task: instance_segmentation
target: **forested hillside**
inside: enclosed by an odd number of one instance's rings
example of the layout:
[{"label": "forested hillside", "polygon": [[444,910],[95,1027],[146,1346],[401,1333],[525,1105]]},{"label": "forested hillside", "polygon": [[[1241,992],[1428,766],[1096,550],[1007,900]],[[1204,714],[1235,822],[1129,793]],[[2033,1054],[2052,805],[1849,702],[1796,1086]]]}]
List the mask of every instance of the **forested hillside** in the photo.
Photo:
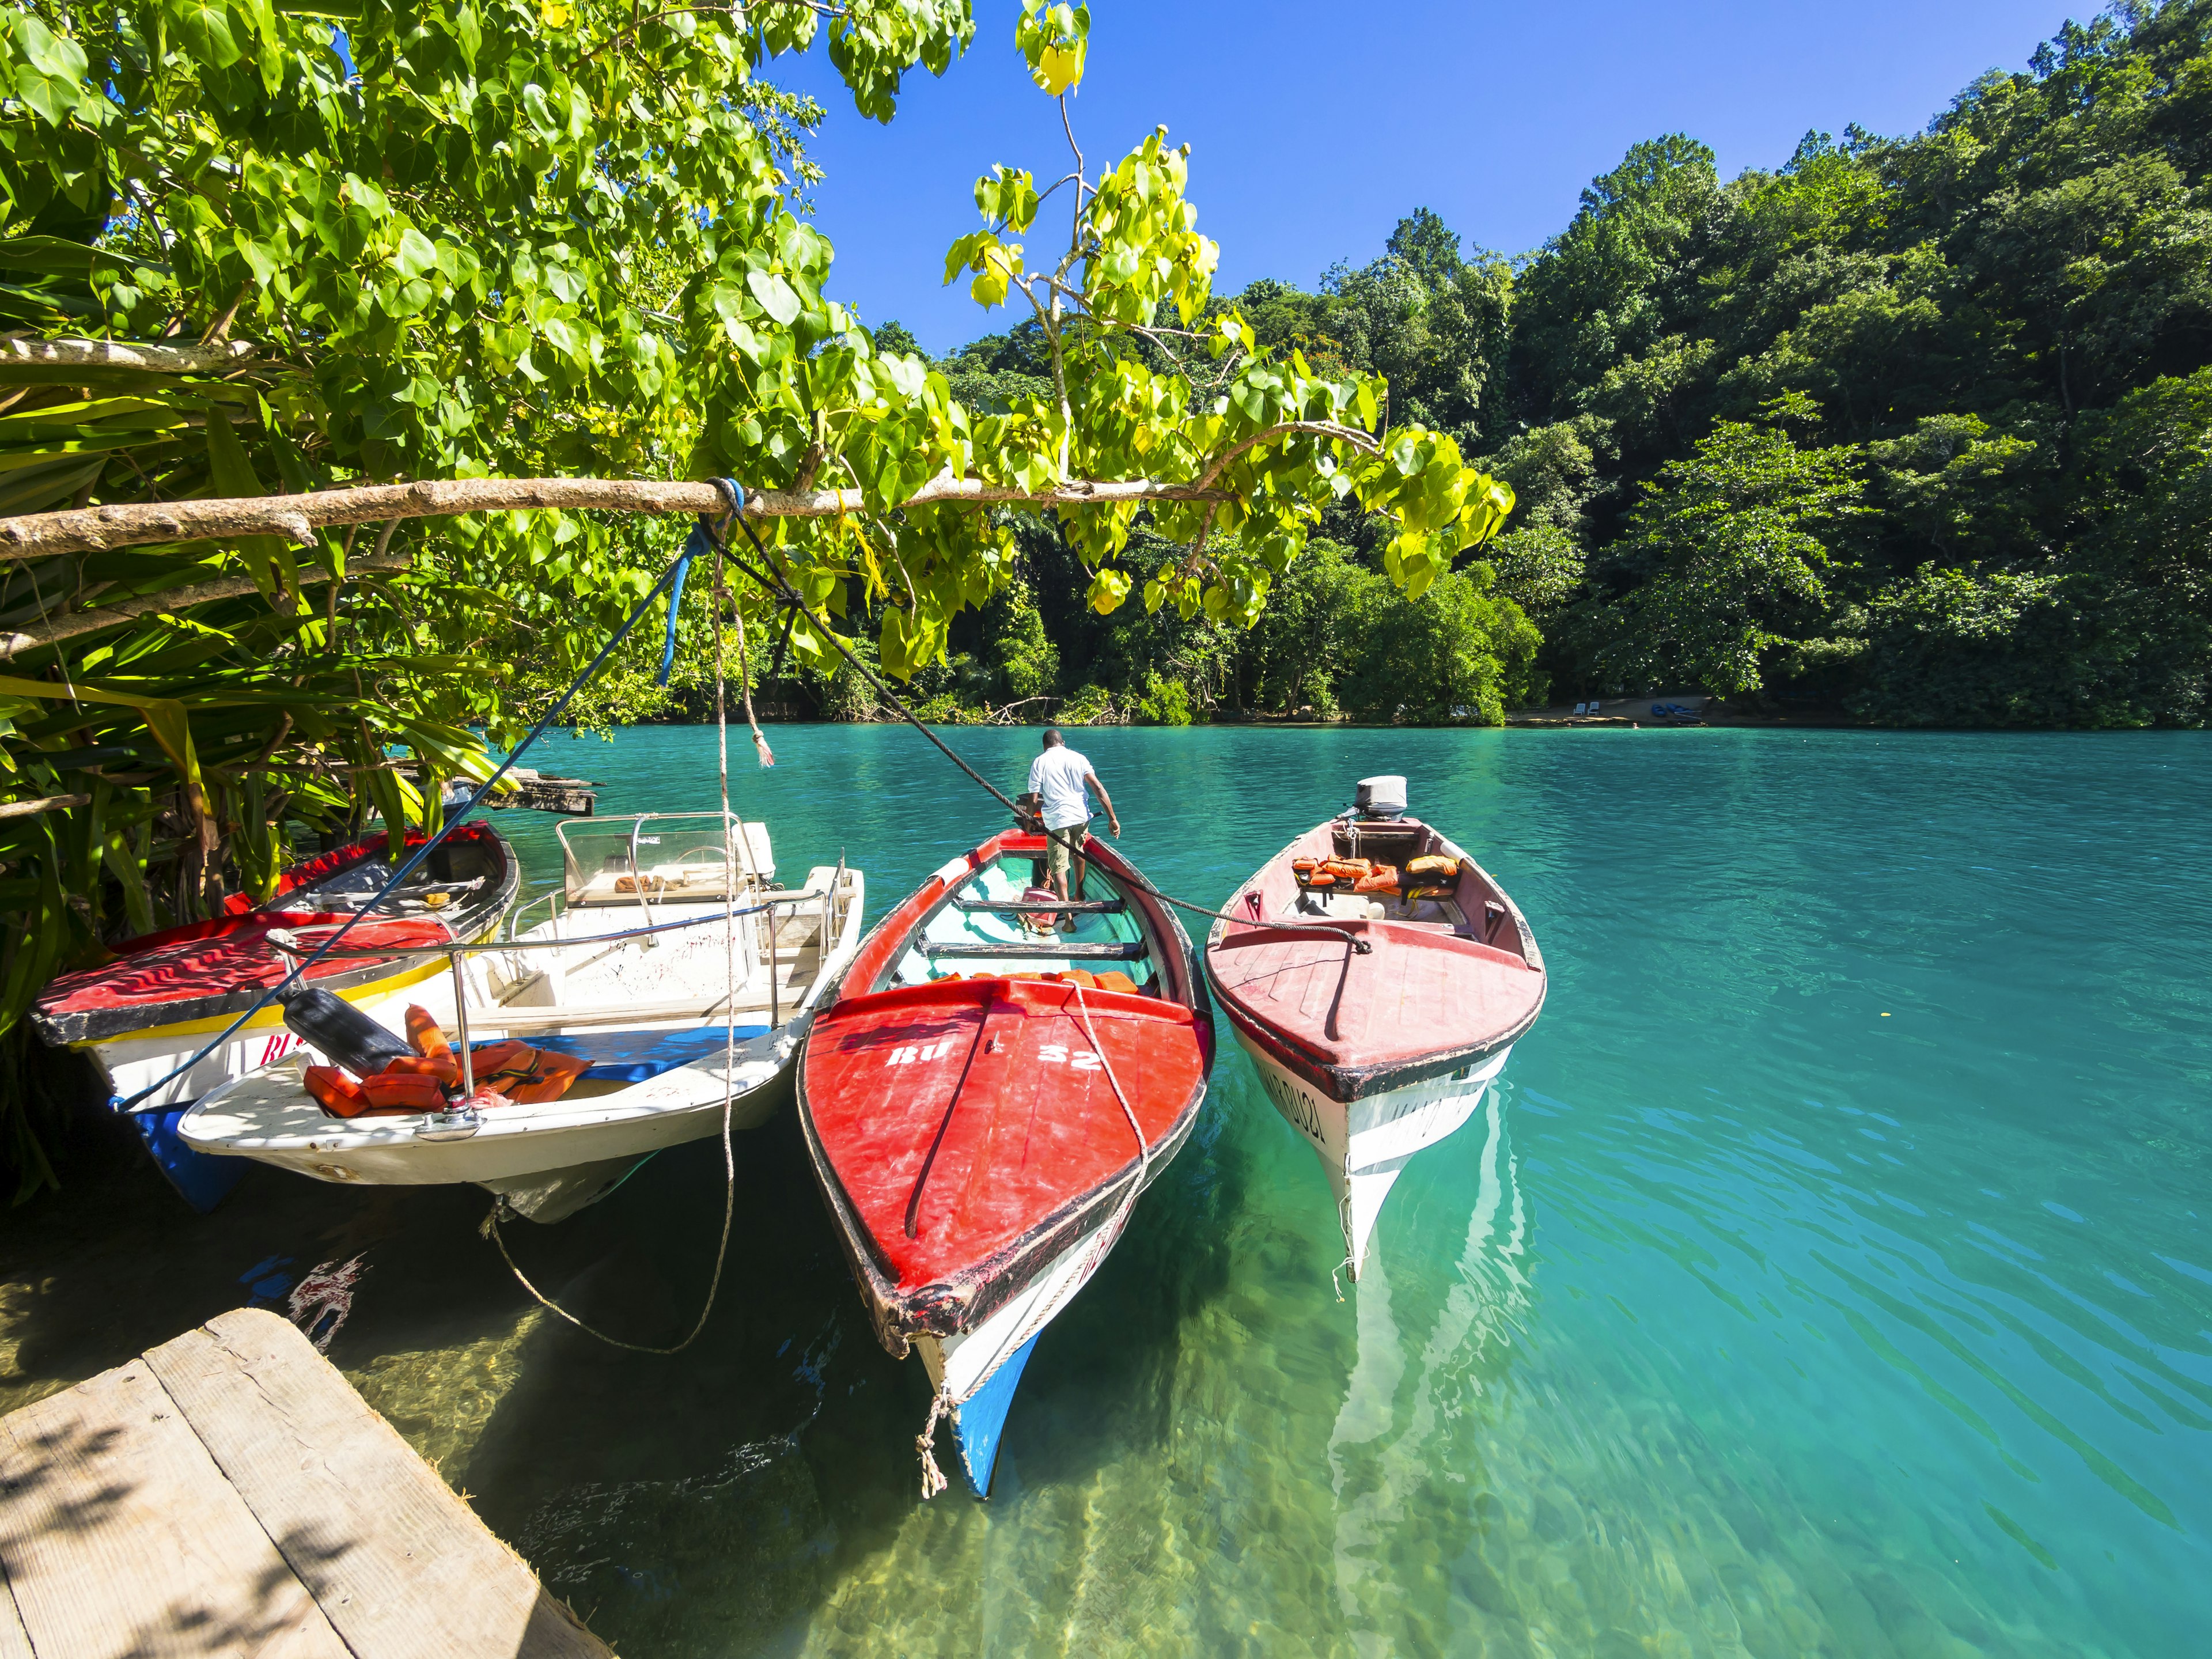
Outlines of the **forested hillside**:
[{"label": "forested hillside", "polygon": [[[1915,137],[1809,134],[1783,167],[1723,180],[1709,148],[1683,134],[1642,143],[1586,191],[1575,219],[1535,255],[1516,259],[1478,250],[1426,210],[1407,216],[1377,258],[1332,270],[1316,294],[1265,281],[1230,299],[1269,343],[1297,344],[1317,370],[1381,371],[1389,380],[1392,419],[1443,429],[1518,492],[1508,533],[1414,600],[1381,574],[1379,540],[1352,514],[1332,514],[1249,632],[1199,617],[1087,611],[1075,557],[1042,523],[1024,524],[1025,583],[955,630],[951,662],[920,678],[942,716],[1056,693],[1063,716],[1175,720],[1236,710],[1483,719],[1541,697],[1688,690],[1898,725],[2202,726],[2212,663],[2212,0],[2134,1],[2042,46],[2023,74],[1989,74]],[[981,339],[941,364],[961,397],[986,408],[1042,389],[1045,368],[1034,324]],[[894,323],[879,342],[911,345]]]}]

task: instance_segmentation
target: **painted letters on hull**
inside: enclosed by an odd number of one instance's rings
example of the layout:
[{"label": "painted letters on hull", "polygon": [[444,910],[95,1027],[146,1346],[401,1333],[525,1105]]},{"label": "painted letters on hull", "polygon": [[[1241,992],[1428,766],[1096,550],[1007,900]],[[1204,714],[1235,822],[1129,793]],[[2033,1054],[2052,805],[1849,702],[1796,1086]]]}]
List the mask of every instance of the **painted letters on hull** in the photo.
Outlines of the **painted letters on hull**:
[{"label": "painted letters on hull", "polygon": [[1455,1073],[1346,1103],[1332,1100],[1288,1071],[1232,1022],[1238,1041],[1255,1066],[1267,1094],[1285,1121],[1314,1147],[1329,1179],[1346,1246],[1348,1267],[1357,1279],[1384,1200],[1402,1170],[1416,1153],[1451,1136],[1472,1117],[1510,1054],[1510,1046]]}]

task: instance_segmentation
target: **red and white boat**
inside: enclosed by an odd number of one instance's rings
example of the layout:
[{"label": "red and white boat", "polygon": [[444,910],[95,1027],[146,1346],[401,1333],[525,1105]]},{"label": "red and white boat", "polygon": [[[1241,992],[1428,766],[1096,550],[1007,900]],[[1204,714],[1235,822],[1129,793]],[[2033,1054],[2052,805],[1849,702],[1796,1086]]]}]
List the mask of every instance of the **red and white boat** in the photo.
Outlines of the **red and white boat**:
[{"label": "red and white boat", "polygon": [[1086,885],[1073,905],[1038,896],[1045,837],[1012,830],[947,863],[880,922],[861,945],[832,1003],[817,1016],[799,1060],[797,1095],[809,1152],[879,1340],[896,1357],[919,1349],[937,1396],[923,1449],[949,1413],[965,1475],[978,1497],[988,1493],[1007,1408],[1038,1334],[1094,1273],[1121,1233],[1138,1195],[1177,1152],[1197,1120],[1213,1051],[1213,1031],[1189,941],[1170,908],[1115,852],[1091,842]]},{"label": "red and white boat", "polygon": [[[1407,816],[1403,778],[1362,780],[1355,808],[1304,833],[1254,873],[1208,932],[1206,970],[1224,1012],[1279,1113],[1316,1148],[1331,1182],[1355,1279],[1384,1199],[1409,1159],[1464,1125],[1542,1007],[1547,982],[1540,953],[1524,916],[1493,878],[1439,830]],[[1352,873],[1363,860],[1378,872],[1363,880]],[[1317,882],[1332,861],[1346,873]]]},{"label": "red and white boat", "polygon": [[[310,947],[367,906],[392,872],[380,832],[287,868],[276,895],[259,903],[233,895],[222,916],[125,939],[106,963],[58,975],[41,993],[30,1016],[33,1027],[48,1044],[83,1048],[102,1065],[118,1097],[137,1093],[188,1057],[289,971],[291,962],[267,943],[271,929],[288,929]],[[484,938],[513,902],[521,871],[511,847],[489,826],[471,822],[457,828],[400,889],[380,902],[345,938],[348,947],[418,945]],[[154,1103],[184,1103],[297,1046],[273,1001],[190,1072],[164,1085]],[[397,956],[386,958],[326,959],[308,971],[309,981],[372,1011],[446,969],[437,957]],[[415,830],[406,837],[411,849],[427,838]]]}]

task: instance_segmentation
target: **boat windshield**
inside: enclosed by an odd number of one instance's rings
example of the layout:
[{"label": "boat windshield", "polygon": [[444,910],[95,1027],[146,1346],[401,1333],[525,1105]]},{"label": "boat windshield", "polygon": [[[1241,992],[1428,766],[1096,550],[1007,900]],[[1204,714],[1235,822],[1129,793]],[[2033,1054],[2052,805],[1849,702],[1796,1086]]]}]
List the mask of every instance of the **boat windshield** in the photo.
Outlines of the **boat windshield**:
[{"label": "boat windshield", "polygon": [[[773,882],[775,867],[766,825],[712,811],[564,820],[556,829],[564,855],[565,899],[569,906],[711,899],[766,887]],[[734,873],[725,854],[725,823],[735,853]]]}]

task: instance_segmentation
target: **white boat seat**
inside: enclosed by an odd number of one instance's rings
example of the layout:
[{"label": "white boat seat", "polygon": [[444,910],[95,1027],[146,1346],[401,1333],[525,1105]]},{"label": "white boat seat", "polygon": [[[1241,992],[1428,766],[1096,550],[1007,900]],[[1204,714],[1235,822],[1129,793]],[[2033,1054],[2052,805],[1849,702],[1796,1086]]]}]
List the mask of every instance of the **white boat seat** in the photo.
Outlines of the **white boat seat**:
[{"label": "white boat seat", "polygon": [[939,942],[925,939],[919,947],[929,956],[951,957],[1139,960],[1148,956],[1147,947],[1140,941],[1103,943],[1078,942],[1041,944],[1024,940],[1002,943],[975,942]]}]

